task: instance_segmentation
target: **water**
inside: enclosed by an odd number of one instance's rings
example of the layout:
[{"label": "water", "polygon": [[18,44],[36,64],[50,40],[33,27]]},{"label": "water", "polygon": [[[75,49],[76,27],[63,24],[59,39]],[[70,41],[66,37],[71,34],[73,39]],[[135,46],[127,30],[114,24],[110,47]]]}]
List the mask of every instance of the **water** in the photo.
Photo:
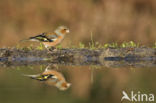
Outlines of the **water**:
[{"label": "water", "polygon": [[0,71],[0,102],[3,103],[36,103],[34,102],[41,103],[61,103],[59,102],[68,103],[78,102],[85,103],[105,103],[103,102],[110,103],[121,103],[122,93],[123,90],[130,94],[131,91],[145,93],[151,93],[156,94],[156,84],[155,80],[156,76],[156,70],[155,66],[149,67],[139,67],[127,66],[117,67],[119,66],[114,67],[110,67],[95,65],[65,65],[59,64],[54,66],[50,65],[49,69],[61,73],[67,82],[71,83],[71,86],[66,90],[60,90],[55,86],[44,83],[44,81],[39,81],[23,75],[26,74],[35,74],[44,73],[45,69],[49,64],[43,65],[31,65],[9,66],[1,66]]},{"label": "water", "polygon": [[[132,93],[136,94],[136,100],[144,100],[143,103],[148,101],[144,101],[149,99],[149,94],[156,95],[156,84],[155,80],[156,76],[156,62],[155,51],[154,49],[142,48],[141,49],[137,48],[130,51],[126,49],[110,49],[98,50],[76,49],[64,49],[56,51],[49,53],[45,50],[41,51],[33,50],[21,50],[13,49],[9,50],[1,49],[0,66],[0,103],[50,103],[86,103],[120,103],[124,94],[128,95],[132,102],[138,102],[132,100],[131,97]],[[147,97],[141,98],[142,93],[148,96]],[[121,102],[125,103],[130,102],[125,99]]]}]

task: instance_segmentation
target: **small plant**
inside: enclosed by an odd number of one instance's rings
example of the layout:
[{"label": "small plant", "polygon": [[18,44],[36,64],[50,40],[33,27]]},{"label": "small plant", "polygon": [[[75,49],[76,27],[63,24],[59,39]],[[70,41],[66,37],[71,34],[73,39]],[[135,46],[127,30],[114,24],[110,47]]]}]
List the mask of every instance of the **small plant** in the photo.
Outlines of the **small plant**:
[{"label": "small plant", "polygon": [[79,44],[79,48],[85,48],[85,43],[84,45],[81,41]]},{"label": "small plant", "polygon": [[130,42],[126,42],[122,43],[120,47],[122,48],[131,47],[139,47],[141,45],[138,43],[136,44],[135,42],[131,41]]},{"label": "small plant", "polygon": [[44,49],[44,46],[41,42],[40,45],[35,49],[42,50]]},{"label": "small plant", "polygon": [[95,47],[96,49],[95,44],[93,40],[93,33],[91,31],[91,42],[89,42],[89,48],[91,49],[95,49]]},{"label": "small plant", "polygon": [[58,49],[62,49],[62,46],[61,45],[57,45],[56,48]]},{"label": "small plant", "polygon": [[26,47],[30,50],[34,49],[33,48],[33,44],[32,44],[28,47]]},{"label": "small plant", "polygon": [[109,43],[111,44],[107,43],[105,45],[104,43],[104,48],[118,48],[118,44],[116,43]]},{"label": "small plant", "polygon": [[153,49],[154,48],[156,48],[156,43],[155,41]]},{"label": "small plant", "polygon": [[22,49],[22,48],[18,43],[16,46],[17,49]]},{"label": "small plant", "polygon": [[40,67],[40,71],[43,71],[43,66],[41,65]]},{"label": "small plant", "polygon": [[98,42],[95,43],[96,48],[102,48],[102,45]]},{"label": "small plant", "polygon": [[98,42],[94,42],[93,37],[93,33],[91,31],[91,42],[89,42],[89,49],[95,49],[102,48],[102,45]]},{"label": "small plant", "polygon": [[101,66],[95,65],[90,65],[90,67],[89,65],[90,69],[101,69]]}]

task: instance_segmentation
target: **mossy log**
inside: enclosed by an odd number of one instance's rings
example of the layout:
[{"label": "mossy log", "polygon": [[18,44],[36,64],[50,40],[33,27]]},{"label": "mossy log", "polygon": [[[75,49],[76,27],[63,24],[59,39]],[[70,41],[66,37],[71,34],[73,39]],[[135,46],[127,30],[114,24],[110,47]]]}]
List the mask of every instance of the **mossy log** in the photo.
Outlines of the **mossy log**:
[{"label": "mossy log", "polygon": [[67,48],[65,49],[49,50],[51,51],[46,50],[42,50],[32,49],[33,50],[28,49],[6,48],[1,48],[0,51],[0,65],[11,66],[28,65],[47,64],[51,63],[51,64],[70,65],[99,65],[109,67],[120,67],[125,66],[152,67],[156,67],[156,49],[152,48],[114,48],[98,49],[94,50],[88,49],[71,49]]}]

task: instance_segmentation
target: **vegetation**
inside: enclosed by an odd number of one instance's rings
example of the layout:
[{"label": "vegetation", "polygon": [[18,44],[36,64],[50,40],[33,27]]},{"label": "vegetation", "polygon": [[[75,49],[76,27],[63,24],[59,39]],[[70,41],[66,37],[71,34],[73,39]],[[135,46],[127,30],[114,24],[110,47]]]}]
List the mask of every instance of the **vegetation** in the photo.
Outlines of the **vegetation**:
[{"label": "vegetation", "polygon": [[95,42],[93,42],[89,43],[89,47],[85,46],[86,45],[80,42],[79,44],[79,48],[83,48],[94,49],[107,48],[131,48],[144,47],[142,46],[138,43],[132,42],[134,41],[130,41],[128,42],[124,42],[120,44],[116,43],[117,42],[111,43],[106,43],[103,45],[98,42],[93,43]]},{"label": "vegetation", "polygon": [[[103,45],[96,41],[95,42],[93,38],[93,34],[91,31],[90,38],[90,43],[89,41],[88,45],[83,44],[85,43],[79,42],[79,45],[77,46],[73,45],[70,47],[68,48],[79,48],[84,49],[84,48],[93,50],[95,49],[110,48],[133,48],[144,47],[144,45],[140,45],[140,43],[136,43],[133,41],[126,42],[120,43],[120,44],[116,42],[110,43],[106,43]],[[30,46],[22,48],[22,47],[19,46],[21,45],[17,45],[16,48],[20,49],[24,49],[27,50],[25,49],[31,50],[35,47],[34,46],[32,43]],[[41,42],[40,45],[39,45],[34,49],[40,50],[44,50],[45,48],[43,44]],[[60,44],[56,46],[56,49],[61,49],[63,48],[61,44]],[[153,46],[152,47],[152,48],[156,48],[156,41]]]},{"label": "vegetation", "polygon": [[154,48],[156,48],[156,41],[153,47]]},{"label": "vegetation", "polygon": [[[103,44],[103,45],[98,42],[94,42],[92,38],[90,43],[89,41],[89,44],[87,45],[83,44],[85,43],[80,42],[78,46],[73,45],[70,47],[68,48],[74,48],[72,49],[76,48],[85,49],[83,48],[88,49],[94,50],[95,49],[111,48],[133,48],[146,47],[143,45],[138,44],[140,43],[136,43],[133,41],[125,42],[118,44],[120,43],[115,42],[111,43],[107,43]],[[36,47],[35,48],[33,44],[30,44],[32,45],[26,47],[22,47],[18,45],[16,47],[17,49],[30,50],[36,49],[39,50],[44,50],[45,48],[43,44],[41,42],[40,45]],[[57,46],[56,45],[56,49],[61,49],[63,48],[61,44]],[[156,48],[156,41],[153,46],[150,48]]]}]

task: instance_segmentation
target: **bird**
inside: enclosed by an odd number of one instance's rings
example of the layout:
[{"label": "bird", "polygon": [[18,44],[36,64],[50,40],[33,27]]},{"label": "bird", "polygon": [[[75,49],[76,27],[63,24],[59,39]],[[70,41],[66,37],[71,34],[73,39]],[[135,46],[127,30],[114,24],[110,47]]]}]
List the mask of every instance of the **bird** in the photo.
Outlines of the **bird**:
[{"label": "bird", "polygon": [[49,66],[48,66],[43,73],[34,75],[23,75],[29,77],[32,79],[36,80],[41,81],[46,84],[50,86],[54,86],[58,88],[59,90],[63,91],[68,89],[71,85],[71,83],[69,83],[64,79],[66,78],[62,75],[63,74],[55,70],[49,69],[48,70]]},{"label": "bird", "polygon": [[59,26],[59,28],[58,26],[54,32],[44,32],[32,37],[30,37],[27,39],[21,40],[21,42],[26,41],[34,41],[38,42],[43,43],[43,45],[47,48],[54,47],[59,44],[61,43],[67,33],[68,34],[70,32],[69,28],[68,28],[65,26]]}]

